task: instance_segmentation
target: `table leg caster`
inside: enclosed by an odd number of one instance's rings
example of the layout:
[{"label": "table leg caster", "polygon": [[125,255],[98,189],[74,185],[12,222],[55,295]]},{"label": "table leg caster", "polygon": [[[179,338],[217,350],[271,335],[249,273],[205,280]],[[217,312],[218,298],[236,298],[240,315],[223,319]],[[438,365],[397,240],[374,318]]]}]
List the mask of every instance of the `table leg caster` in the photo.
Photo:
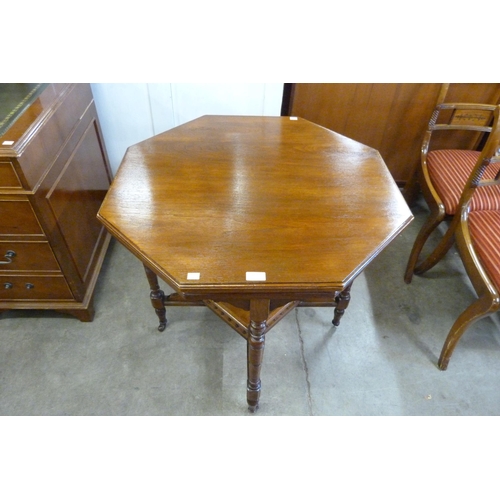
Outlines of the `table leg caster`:
[{"label": "table leg caster", "polygon": [[248,408],[249,412],[253,414],[254,413],[256,412],[259,407],[258,403],[257,405],[254,406],[250,406],[249,404]]}]

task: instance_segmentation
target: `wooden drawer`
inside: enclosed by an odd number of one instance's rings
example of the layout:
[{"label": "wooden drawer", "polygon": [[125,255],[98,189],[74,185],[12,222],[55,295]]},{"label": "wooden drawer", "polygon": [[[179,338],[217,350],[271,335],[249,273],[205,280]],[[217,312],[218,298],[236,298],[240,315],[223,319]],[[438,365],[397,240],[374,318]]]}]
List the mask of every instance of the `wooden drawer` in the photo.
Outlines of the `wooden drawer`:
[{"label": "wooden drawer", "polygon": [[18,189],[23,188],[12,163],[10,162],[0,161],[0,189]]},{"label": "wooden drawer", "polygon": [[[90,83],[49,83],[33,103],[22,110],[0,140],[0,311],[12,309],[51,309],[60,310],[73,315],[82,321],[91,321],[94,313],[93,302],[94,290],[110,237],[95,217],[110,183],[111,174],[91,90]],[[34,286],[26,288],[28,282]]]},{"label": "wooden drawer", "polygon": [[18,276],[0,275],[0,301],[19,300],[72,300],[73,296],[68,286],[64,277],[40,276],[27,275],[23,276]]},{"label": "wooden drawer", "polygon": [[0,200],[0,234],[5,235],[44,235],[43,231],[40,225],[28,199],[21,197]]},{"label": "wooden drawer", "polygon": [[[56,259],[49,244],[45,242],[36,242],[0,241],[0,273],[13,271],[17,272],[22,271],[61,271]],[[12,252],[15,254],[13,257]]]}]

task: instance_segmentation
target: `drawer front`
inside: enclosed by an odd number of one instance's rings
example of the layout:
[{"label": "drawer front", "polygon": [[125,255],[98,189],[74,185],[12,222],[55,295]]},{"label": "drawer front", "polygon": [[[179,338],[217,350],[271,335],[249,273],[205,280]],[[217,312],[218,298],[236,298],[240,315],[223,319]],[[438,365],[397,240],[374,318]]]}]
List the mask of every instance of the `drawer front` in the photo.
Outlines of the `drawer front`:
[{"label": "drawer front", "polygon": [[4,162],[0,161],[0,188],[13,189],[18,189],[22,188],[21,183],[17,175],[11,162]]},{"label": "drawer front", "polygon": [[0,273],[13,271],[17,272],[22,271],[56,271],[61,272],[60,268],[49,244],[45,242],[18,242],[14,241],[4,242],[0,241]]},{"label": "drawer front", "polygon": [[68,286],[64,277],[32,276],[34,275],[18,276],[14,276],[4,275],[0,277],[0,301],[19,300],[72,300],[73,296]]},{"label": "drawer front", "polygon": [[0,200],[0,234],[7,235],[44,235],[43,231],[31,206],[30,202],[26,199],[14,199],[10,200]]}]

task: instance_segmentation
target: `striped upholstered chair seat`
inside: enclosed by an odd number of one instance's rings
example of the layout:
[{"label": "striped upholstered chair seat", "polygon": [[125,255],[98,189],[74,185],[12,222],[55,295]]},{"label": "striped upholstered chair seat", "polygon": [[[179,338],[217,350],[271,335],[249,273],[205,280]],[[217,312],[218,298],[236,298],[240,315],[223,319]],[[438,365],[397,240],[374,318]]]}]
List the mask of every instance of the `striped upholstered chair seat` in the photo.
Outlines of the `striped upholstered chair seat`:
[{"label": "striped upholstered chair seat", "polygon": [[[434,187],[443,202],[447,214],[452,215],[456,212],[464,187],[481,153],[477,151],[451,149],[430,151],[427,157],[427,168]],[[470,202],[470,210],[500,210],[500,186],[483,186],[476,190]],[[490,165],[484,174],[483,179],[493,179],[498,170],[498,166]]]},{"label": "striped upholstered chair seat", "polygon": [[[446,369],[454,349],[464,332],[475,322],[500,310],[500,210],[481,210],[469,211],[470,203],[480,189],[500,184],[500,178],[495,179],[495,174],[500,171],[500,155],[496,154],[500,143],[500,124],[498,120],[500,113],[500,106],[495,113],[496,123],[491,136],[492,140],[483,160],[477,163],[464,190],[464,194],[459,208],[451,223],[451,227],[456,226],[455,234],[460,256],[478,296],[458,317],[451,328],[444,343],[439,360],[438,365],[442,370]],[[485,180],[483,175],[489,171],[494,180]]]},{"label": "striped upholstered chair seat", "polygon": [[485,210],[483,211],[470,212],[468,216],[468,226],[474,249],[489,277],[497,289],[500,290],[500,211]]},{"label": "striped upholstered chair seat", "polygon": [[[443,84],[437,104],[431,117],[422,144],[421,167],[417,172],[423,195],[430,211],[415,240],[409,256],[404,278],[406,283],[410,283],[414,274],[420,275],[429,270],[439,262],[453,245],[457,220],[453,221],[454,215],[460,211],[459,204],[467,184],[475,167],[483,164],[486,155],[494,154],[493,149],[498,147],[497,140],[493,133],[499,126],[500,107],[496,105],[473,103],[448,103],[444,102],[449,84]],[[483,210],[500,210],[500,186],[491,182],[474,190],[469,207],[470,211]],[[442,222],[452,219],[453,223],[430,252],[421,259],[420,256],[429,237]],[[485,141],[481,151],[466,149],[468,144],[471,149],[478,137]],[[495,174],[489,166],[483,177],[484,181],[494,179]],[[443,137],[445,133],[447,144],[456,143],[455,148],[438,147]],[[480,116],[485,118],[484,122],[491,125],[480,125],[475,120],[469,121],[471,116]],[[436,143],[434,132],[439,132]],[[468,139],[464,140],[464,132]]]}]

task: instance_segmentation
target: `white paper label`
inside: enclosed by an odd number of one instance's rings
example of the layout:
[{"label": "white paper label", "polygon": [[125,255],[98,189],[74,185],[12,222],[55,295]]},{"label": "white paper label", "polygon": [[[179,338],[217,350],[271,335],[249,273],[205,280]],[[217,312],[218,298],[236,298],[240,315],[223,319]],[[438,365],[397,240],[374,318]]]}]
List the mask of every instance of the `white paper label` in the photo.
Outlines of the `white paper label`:
[{"label": "white paper label", "polygon": [[14,141],[13,141],[5,140],[7,141],[3,141],[2,144],[2,145],[9,146],[14,144]]},{"label": "white paper label", "polygon": [[200,273],[192,272],[188,273],[187,274],[187,279],[190,280],[199,280],[200,278]]},{"label": "white paper label", "polygon": [[246,272],[246,280],[249,281],[266,281],[266,273],[264,272]]},{"label": "white paper label", "polygon": [[298,117],[290,117],[290,120],[298,120]]}]

